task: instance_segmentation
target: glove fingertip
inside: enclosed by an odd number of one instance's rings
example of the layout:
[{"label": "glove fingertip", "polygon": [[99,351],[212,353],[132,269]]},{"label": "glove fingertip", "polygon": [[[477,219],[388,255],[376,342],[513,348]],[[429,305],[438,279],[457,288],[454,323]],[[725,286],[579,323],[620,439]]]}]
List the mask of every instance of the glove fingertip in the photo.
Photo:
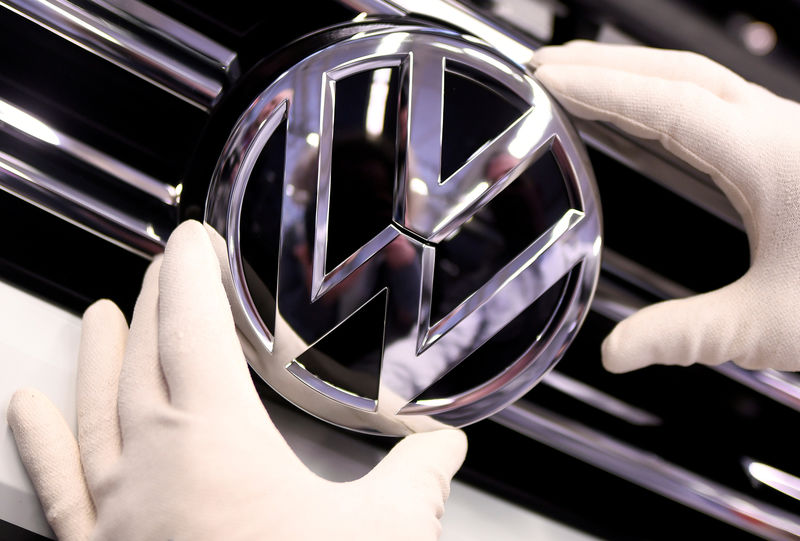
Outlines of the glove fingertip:
[{"label": "glove fingertip", "polygon": [[7,413],[8,424],[11,428],[19,455],[42,505],[47,520],[59,539],[88,539],[95,520],[94,508],[83,475],[77,442],[58,408],[41,391],[31,388],[23,388],[15,392],[10,401]]},{"label": "glove fingertip", "polygon": [[6,416],[8,424],[15,433],[27,426],[38,416],[37,412],[41,410],[43,403],[48,403],[49,399],[37,389],[33,388],[23,388],[15,391],[11,398],[7,409]]},{"label": "glove fingertip", "polygon": [[441,469],[441,473],[449,478],[453,476],[462,464],[466,456],[468,444],[466,434],[460,429],[444,429],[430,432],[412,434],[406,438],[406,444],[415,448],[416,454],[429,457],[438,455],[441,460],[436,462],[435,466]]},{"label": "glove fingertip", "polygon": [[460,457],[459,463],[462,462],[467,453],[468,443],[466,435],[464,431],[459,429],[446,429],[430,433],[435,437],[441,440],[441,445],[449,449],[453,457]]},{"label": "glove fingertip", "polygon": [[111,317],[118,318],[122,313],[115,303],[109,299],[104,298],[98,300],[93,303],[84,311],[83,316],[84,320],[88,318],[93,319],[102,319]]},{"label": "glove fingertip", "polygon": [[540,65],[535,73],[536,78],[552,93],[561,92],[564,90],[563,79],[562,75],[565,67],[552,64],[547,64],[545,65]]},{"label": "glove fingertip", "polygon": [[603,340],[601,347],[601,358],[604,369],[611,373],[620,374],[629,372],[641,367],[645,364],[636,361],[626,354],[620,344],[619,335],[613,332]]},{"label": "glove fingertip", "polygon": [[532,59],[529,62],[536,67],[547,64],[555,64],[574,61],[576,58],[580,58],[581,51],[587,46],[596,46],[596,44],[587,40],[573,40],[561,45],[554,45],[542,47],[534,51]]},{"label": "glove fingertip", "polygon": [[193,257],[199,260],[207,261],[211,260],[207,256],[211,247],[211,240],[206,229],[203,224],[195,220],[187,220],[179,225],[173,232],[171,236],[165,253],[182,251],[185,255]]}]

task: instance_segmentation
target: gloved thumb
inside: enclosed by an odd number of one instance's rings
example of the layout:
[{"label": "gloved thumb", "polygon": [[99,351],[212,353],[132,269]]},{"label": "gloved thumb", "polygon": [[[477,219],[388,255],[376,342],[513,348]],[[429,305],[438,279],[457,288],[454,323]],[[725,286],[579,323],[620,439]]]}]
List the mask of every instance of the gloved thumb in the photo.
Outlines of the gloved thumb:
[{"label": "gloved thumb", "polygon": [[396,490],[402,498],[411,498],[417,501],[424,501],[434,506],[436,517],[441,517],[444,509],[444,503],[449,495],[450,481],[462,464],[466,455],[467,445],[466,435],[460,430],[444,429],[431,432],[419,433],[408,436],[398,443],[367,477],[370,481],[383,484]]},{"label": "gloved thumb", "polygon": [[741,357],[748,350],[746,344],[753,341],[748,338],[757,331],[754,321],[758,319],[748,307],[748,281],[744,278],[718,290],[684,299],[667,301],[649,306],[619,323],[602,344],[602,359],[604,367],[611,372],[622,373],[653,364],[675,364],[685,366],[696,363],[716,365],[732,360],[742,361]]}]

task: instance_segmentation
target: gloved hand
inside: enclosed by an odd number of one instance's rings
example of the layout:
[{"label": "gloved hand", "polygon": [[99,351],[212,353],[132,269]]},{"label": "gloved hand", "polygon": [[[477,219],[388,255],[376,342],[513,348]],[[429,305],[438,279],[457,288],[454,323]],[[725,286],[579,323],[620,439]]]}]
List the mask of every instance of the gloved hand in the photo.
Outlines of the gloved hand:
[{"label": "gloved hand", "polygon": [[647,307],[619,324],[603,343],[603,364],[613,372],[624,372],[654,363],[687,365],[697,362],[712,365],[731,360],[746,368],[800,369],[800,131],[800,104],[778,97],[704,57],[692,53],[573,41],[565,46],[541,48],[534,54],[535,75],[570,113],[583,118],[610,122],[634,136],[658,140],[670,152],[711,177],[742,217],[750,243],[751,265],[746,275],[722,289],[683,300],[670,301]]},{"label": "gloved hand", "polygon": [[84,315],[79,361],[77,397],[78,442],[53,404],[34,389],[16,392],[7,414],[22,458],[58,539],[229,540],[436,540],[451,478],[464,459],[467,443],[462,431],[444,430],[407,436],[365,478],[349,483],[333,483],[317,477],[299,461],[270,420],[252,384],[220,279],[220,269],[204,227],[189,221],[172,233],[163,259],[157,258],[147,271],[130,330],[118,308],[108,300],[95,303]]}]

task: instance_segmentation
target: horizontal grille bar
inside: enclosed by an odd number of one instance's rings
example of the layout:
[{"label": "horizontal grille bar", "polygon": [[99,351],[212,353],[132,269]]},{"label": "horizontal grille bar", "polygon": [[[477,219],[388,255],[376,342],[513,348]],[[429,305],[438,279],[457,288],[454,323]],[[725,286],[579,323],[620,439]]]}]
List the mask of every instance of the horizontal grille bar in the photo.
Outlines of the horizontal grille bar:
[{"label": "horizontal grille bar", "polygon": [[532,58],[533,48],[525,43],[524,37],[508,28],[501,28],[493,21],[467,6],[454,2],[443,0],[344,0],[346,4],[370,14],[380,15],[415,14],[442,21],[449,25],[454,25],[479,38],[483,39],[510,59],[521,65],[527,64]]},{"label": "horizontal grille bar", "polygon": [[777,540],[800,539],[800,517],[758,501],[671,463],[659,457],[596,431],[579,423],[520,400],[490,418],[501,425],[659,494],[761,537]]},{"label": "horizontal grille bar", "polygon": [[217,102],[228,79],[239,75],[236,54],[177,21],[136,0],[111,2],[99,0],[83,7],[66,0],[1,0],[0,6],[15,12],[54,33],[188,102],[204,110],[208,109]]},{"label": "horizontal grille bar", "polygon": [[637,426],[657,426],[662,424],[662,420],[658,416],[627,403],[596,388],[568,376],[556,370],[551,370],[540,383],[550,387],[586,404],[615,417]]},{"label": "horizontal grille bar", "polygon": [[171,206],[176,205],[179,193],[176,187],[158,180],[102,152],[95,149],[56,129],[24,110],[7,101],[0,99],[0,130],[26,142],[43,143],[79,161],[87,164]]},{"label": "horizontal grille bar", "polygon": [[18,197],[77,226],[94,233],[126,249],[145,257],[161,252],[169,231],[156,224],[148,222],[125,213],[93,197],[79,191],[67,184],[5,153],[0,152],[0,189]]}]

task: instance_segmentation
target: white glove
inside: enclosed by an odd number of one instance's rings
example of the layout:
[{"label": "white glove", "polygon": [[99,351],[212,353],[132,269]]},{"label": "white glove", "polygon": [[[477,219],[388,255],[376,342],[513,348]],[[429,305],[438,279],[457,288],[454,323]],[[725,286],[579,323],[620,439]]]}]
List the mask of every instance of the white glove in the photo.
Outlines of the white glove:
[{"label": "white glove", "polygon": [[683,300],[666,301],[646,308],[619,324],[603,343],[603,364],[612,372],[624,372],[654,363],[687,365],[697,362],[712,365],[731,360],[746,368],[800,369],[800,128],[800,106],[747,81],[710,60],[694,53],[578,42],[559,47],[544,47],[535,53],[536,76],[572,115],[611,123],[635,136],[660,141],[664,148],[701,171],[709,174],[743,219],[750,244],[751,266],[743,277],[722,289]]},{"label": "white glove", "polygon": [[361,480],[338,484],[317,477],[300,462],[271,422],[252,384],[220,279],[220,269],[205,229],[197,222],[187,222],[172,234],[163,259],[157,258],[147,271],[130,330],[118,308],[108,300],[96,303],[85,313],[79,357],[77,399],[78,443],[51,402],[35,390],[19,390],[11,400],[8,417],[20,454],[56,535],[66,541],[90,539],[195,540],[436,540],[451,478],[464,459],[467,444],[463,431],[447,430],[411,435],[399,443],[380,464]]}]

